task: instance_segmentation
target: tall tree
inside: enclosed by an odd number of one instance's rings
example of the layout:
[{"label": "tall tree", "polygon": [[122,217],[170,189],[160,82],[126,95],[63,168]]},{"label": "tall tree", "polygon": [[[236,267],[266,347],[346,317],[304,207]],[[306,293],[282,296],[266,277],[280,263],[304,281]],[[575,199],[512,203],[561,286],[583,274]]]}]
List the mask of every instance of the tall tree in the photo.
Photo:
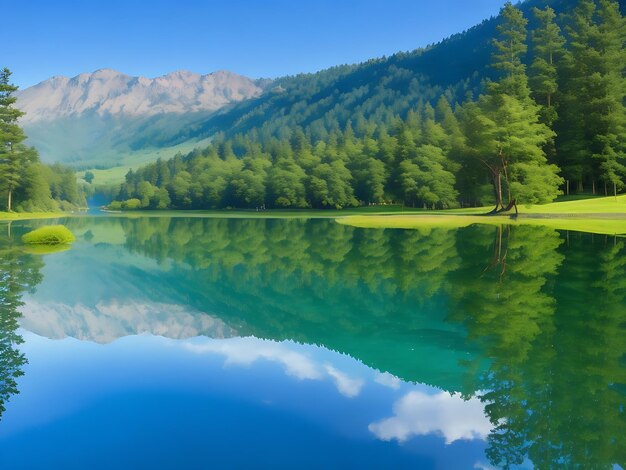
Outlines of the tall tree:
[{"label": "tall tree", "polygon": [[597,128],[592,143],[593,152],[592,157],[599,162],[599,176],[606,185],[612,186],[614,194],[625,186],[623,179],[626,175],[626,154],[626,110],[624,103],[626,96],[626,23],[620,12],[619,3],[612,0],[598,0],[598,33],[596,45],[599,58],[599,66],[592,76],[594,91],[590,96],[590,108],[587,116],[590,125],[595,122]]},{"label": "tall tree", "polygon": [[[520,11],[509,2],[501,10],[501,23],[498,27],[498,38],[494,40],[493,67],[500,72],[500,80],[488,83],[486,94],[480,96],[476,107],[471,107],[469,123],[472,127],[469,132],[474,134],[472,140],[477,147],[472,154],[490,170],[496,202],[494,212],[517,207],[517,202],[533,203],[550,201],[558,195],[561,178],[557,175],[558,167],[548,164],[543,147],[553,134],[547,126],[540,121],[540,108],[531,97],[523,57],[526,52],[526,20]],[[506,194],[507,207],[505,207],[503,194]]]},{"label": "tall tree", "polygon": [[590,157],[591,153],[585,116],[587,106],[586,102],[590,87],[589,80],[596,68],[595,59],[595,53],[591,47],[597,34],[594,18],[596,8],[594,0],[579,0],[567,23],[566,29],[568,41],[568,49],[563,61],[561,78],[562,98],[560,118],[556,126],[557,135],[556,145],[559,150],[559,164],[566,179],[576,182],[576,190],[582,193],[585,189],[585,183],[593,179],[594,175],[593,163]]},{"label": "tall tree", "polygon": [[[561,33],[561,29],[556,22],[556,14],[552,8],[547,7],[543,10],[534,7],[533,12],[539,26],[532,33],[532,38],[534,57],[530,70],[529,82],[531,87],[534,100],[541,106],[541,121],[551,128],[557,119],[558,68],[557,63],[564,53],[565,40]],[[556,152],[554,144],[554,139],[550,139],[545,149],[550,160],[554,160]]]},{"label": "tall tree", "polygon": [[0,183],[5,189],[7,193],[7,200],[6,207],[8,211],[12,211],[12,201],[13,191],[19,186],[27,164],[37,160],[37,155],[35,150],[22,144],[27,137],[17,123],[18,119],[24,114],[13,106],[17,100],[13,94],[19,88],[10,83],[11,71],[7,68],[3,68],[0,72]]}]

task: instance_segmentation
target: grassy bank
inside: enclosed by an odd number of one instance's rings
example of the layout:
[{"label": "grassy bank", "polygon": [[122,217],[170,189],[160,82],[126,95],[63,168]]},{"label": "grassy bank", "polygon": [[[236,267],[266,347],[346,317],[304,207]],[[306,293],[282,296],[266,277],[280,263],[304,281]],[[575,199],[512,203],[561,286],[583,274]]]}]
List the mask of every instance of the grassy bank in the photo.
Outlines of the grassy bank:
[{"label": "grassy bank", "polygon": [[612,235],[626,235],[626,195],[616,197],[596,198],[553,203],[542,205],[520,207],[520,216],[515,218],[509,215],[483,216],[491,208],[458,209],[446,211],[432,211],[428,213],[412,214],[403,214],[349,215],[337,219],[339,223],[364,228],[398,228],[413,229],[441,227],[462,227],[475,224],[499,225],[503,224],[544,226],[562,230],[570,230]]},{"label": "grassy bank", "polygon": [[71,213],[57,212],[31,212],[27,213],[5,212],[0,212],[0,221],[26,220],[35,219],[49,219],[63,217],[67,217]]},{"label": "grassy bank", "polygon": [[212,211],[200,210],[152,210],[124,211],[113,211],[107,212],[107,214],[124,217],[167,217],[212,218],[269,218],[282,219],[295,218],[299,219],[320,218],[335,218],[356,215],[386,215],[409,214],[422,214],[426,211],[419,209],[404,209],[400,206],[391,205],[387,206],[371,206],[338,210],[292,209],[275,209],[263,211],[247,210],[216,210]]},{"label": "grassy bank", "polygon": [[611,235],[626,235],[626,219],[586,218],[567,218],[559,217],[541,218],[523,217],[513,218],[506,216],[498,216],[490,217],[475,215],[402,215],[380,216],[350,216],[338,218],[337,223],[363,228],[392,228],[415,229],[426,229],[442,227],[459,228],[475,224],[498,225],[531,225],[549,227],[561,230],[568,230]]}]

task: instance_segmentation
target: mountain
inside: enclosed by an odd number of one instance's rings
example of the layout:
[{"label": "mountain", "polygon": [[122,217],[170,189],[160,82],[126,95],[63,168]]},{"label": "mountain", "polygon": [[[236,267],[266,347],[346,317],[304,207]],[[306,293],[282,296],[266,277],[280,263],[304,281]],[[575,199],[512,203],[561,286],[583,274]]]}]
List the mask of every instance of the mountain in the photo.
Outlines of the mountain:
[{"label": "mountain", "polygon": [[109,69],[102,69],[91,73],[84,73],[72,78],[57,76],[17,93],[17,106],[27,114],[20,120],[29,138],[29,143],[38,149],[44,161],[58,161],[88,168],[105,168],[141,162],[142,158],[149,160],[157,150],[176,145],[175,137],[184,128],[204,120],[214,112],[226,105],[259,96],[268,80],[254,80],[224,70],[205,75],[184,71],[178,71],[156,78],[134,77]]},{"label": "mountain", "polygon": [[77,117],[92,113],[99,115],[143,117],[167,113],[191,113],[205,111],[214,111],[228,104],[257,96],[262,92],[259,82],[227,71],[219,71],[206,75],[202,75],[186,71],[178,71],[153,79],[129,76],[111,69],[101,69],[91,73],[84,73],[72,78],[56,76],[18,93],[18,105],[22,111],[27,113],[21,121],[26,125],[39,121],[52,121],[60,118]]}]

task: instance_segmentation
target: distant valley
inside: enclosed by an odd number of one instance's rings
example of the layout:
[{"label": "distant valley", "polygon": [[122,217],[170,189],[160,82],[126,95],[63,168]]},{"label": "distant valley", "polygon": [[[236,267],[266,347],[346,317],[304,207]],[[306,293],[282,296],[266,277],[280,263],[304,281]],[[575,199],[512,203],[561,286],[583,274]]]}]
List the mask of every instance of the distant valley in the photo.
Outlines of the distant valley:
[{"label": "distant valley", "polygon": [[201,122],[217,110],[233,103],[260,96],[268,80],[254,80],[226,71],[220,71],[206,75],[183,71],[174,72],[157,78],[134,77],[109,69],[102,69],[91,73],[84,73],[72,78],[57,76],[21,91],[17,95],[19,108],[27,114],[20,120],[29,138],[28,143],[38,149],[43,161],[67,163],[78,169],[124,167],[153,160],[158,156],[170,157],[177,151],[189,151],[201,140],[184,136],[185,129],[197,122]]}]

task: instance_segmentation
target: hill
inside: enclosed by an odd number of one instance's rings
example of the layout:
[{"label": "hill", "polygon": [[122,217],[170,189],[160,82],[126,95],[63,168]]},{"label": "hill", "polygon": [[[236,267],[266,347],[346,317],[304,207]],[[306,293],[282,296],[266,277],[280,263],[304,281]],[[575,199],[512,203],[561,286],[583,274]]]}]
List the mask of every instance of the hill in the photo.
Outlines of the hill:
[{"label": "hill", "polygon": [[[470,29],[425,48],[371,60],[360,64],[339,66],[315,73],[281,78],[273,82],[271,90],[258,97],[224,108],[198,125],[189,127],[178,138],[205,137],[223,131],[228,136],[254,131],[262,139],[272,136],[283,136],[296,126],[302,127],[314,140],[324,138],[330,130],[344,127],[349,120],[354,125],[364,121],[389,122],[396,116],[402,117],[421,102],[435,102],[443,93],[451,103],[464,100],[468,93],[475,95],[482,90],[485,79],[493,78],[494,72],[490,66],[492,49],[491,40],[496,34],[499,18],[491,18]],[[550,6],[559,14],[567,14],[575,7],[576,0],[529,0],[518,5],[529,22],[530,30],[535,26],[532,9]],[[626,0],[620,0],[621,13],[626,13]]]}]

